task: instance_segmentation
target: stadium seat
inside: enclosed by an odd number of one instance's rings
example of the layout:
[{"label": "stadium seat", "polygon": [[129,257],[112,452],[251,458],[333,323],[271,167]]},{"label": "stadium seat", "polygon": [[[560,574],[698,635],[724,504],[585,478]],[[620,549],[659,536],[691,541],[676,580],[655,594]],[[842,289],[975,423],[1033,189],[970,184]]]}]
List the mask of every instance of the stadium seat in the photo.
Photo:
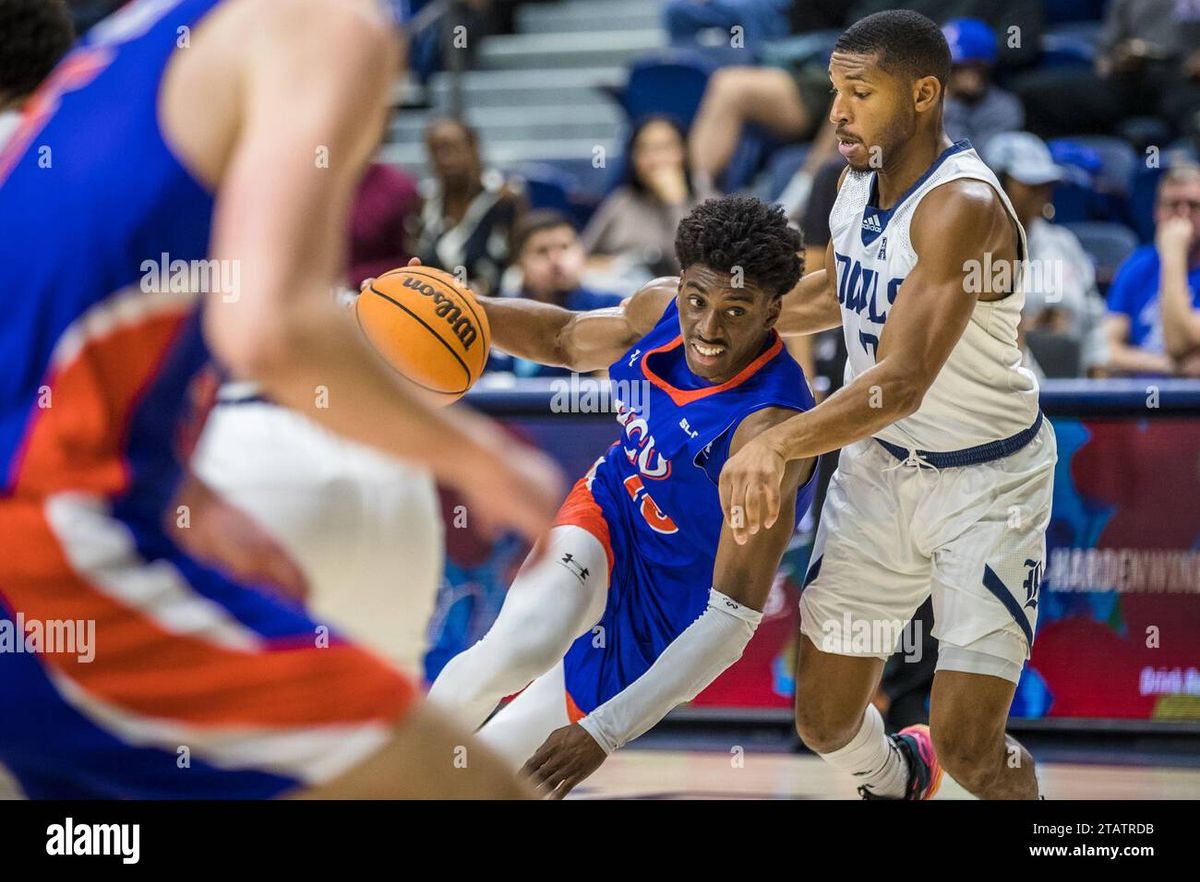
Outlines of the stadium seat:
[{"label": "stadium seat", "polygon": [[1092,67],[1098,51],[1099,26],[1093,22],[1061,26],[1045,33],[1042,38],[1041,53],[1038,60],[1039,67]]},{"label": "stadium seat", "polygon": [[513,170],[524,182],[526,195],[532,209],[552,209],[562,212],[572,219],[578,228],[583,228],[595,205],[595,200],[583,196],[577,176],[545,162],[524,164]]},{"label": "stadium seat", "polygon": [[1133,175],[1139,163],[1139,156],[1132,146],[1125,140],[1114,136],[1098,135],[1081,135],[1063,139],[1095,152],[1099,159],[1100,165],[1095,176],[1095,183],[1098,190],[1103,193],[1111,193],[1126,197],[1130,191]]},{"label": "stadium seat", "polygon": [[1053,197],[1058,222],[1101,221],[1121,221],[1128,215],[1127,204],[1133,174],[1138,166],[1138,155],[1126,141],[1110,136],[1082,136],[1054,139],[1048,145],[1056,162],[1068,171],[1068,179],[1057,186]]},{"label": "stadium seat", "polygon": [[1153,240],[1155,228],[1153,216],[1155,196],[1159,178],[1164,170],[1160,167],[1150,168],[1141,165],[1136,172],[1133,178],[1130,196],[1127,204],[1128,220],[1142,242],[1147,243]]},{"label": "stadium seat", "polygon": [[666,114],[678,119],[685,128],[689,127],[699,107],[709,77],[717,65],[696,51],[675,49],[644,56],[633,63],[625,87],[611,92],[631,121],[650,114]]},{"label": "stadium seat", "polygon": [[1072,22],[1093,21],[1102,20],[1105,7],[1105,0],[1044,0],[1044,19],[1047,25],[1053,25]]},{"label": "stadium seat", "polygon": [[1105,287],[1112,279],[1117,269],[1139,245],[1138,235],[1123,224],[1109,222],[1064,223],[1064,226],[1076,235],[1085,251],[1092,260],[1096,268],[1097,280]]},{"label": "stadium seat", "polygon": [[772,202],[778,199],[804,162],[808,154],[810,145],[803,144],[786,146],[777,150],[768,158],[762,181],[757,189],[758,195],[766,201]]}]

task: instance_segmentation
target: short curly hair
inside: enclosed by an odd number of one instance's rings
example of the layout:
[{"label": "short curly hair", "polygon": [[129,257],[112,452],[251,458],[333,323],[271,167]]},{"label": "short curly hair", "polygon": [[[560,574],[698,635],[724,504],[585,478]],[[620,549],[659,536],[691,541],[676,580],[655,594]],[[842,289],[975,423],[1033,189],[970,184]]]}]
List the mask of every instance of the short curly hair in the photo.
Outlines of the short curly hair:
[{"label": "short curly hair", "polygon": [[803,274],[803,237],[799,231],[789,226],[782,208],[749,196],[727,196],[707,200],[695,208],[678,225],[675,241],[676,256],[682,269],[699,264],[718,271],[733,273],[735,267],[740,267],[744,279],[778,298],[793,288]]},{"label": "short curly hair", "polygon": [[0,0],[0,98],[7,100],[25,97],[33,92],[70,48],[75,36],[72,21],[63,0]]}]

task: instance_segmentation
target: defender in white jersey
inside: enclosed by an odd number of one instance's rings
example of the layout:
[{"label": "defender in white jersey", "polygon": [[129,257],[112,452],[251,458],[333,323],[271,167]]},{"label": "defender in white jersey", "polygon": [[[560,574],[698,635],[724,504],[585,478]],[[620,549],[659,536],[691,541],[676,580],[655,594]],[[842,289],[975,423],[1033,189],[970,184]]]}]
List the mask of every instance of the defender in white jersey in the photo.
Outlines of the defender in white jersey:
[{"label": "defender in white jersey", "polygon": [[[989,798],[1035,798],[1039,793],[1031,756],[1003,730],[1016,685],[1033,640],[1056,453],[1053,431],[1039,410],[1037,381],[1022,365],[1017,340],[1025,235],[997,179],[966,140],[952,144],[942,130],[943,95],[951,57],[945,39],[932,20],[903,10],[878,13],[858,21],[840,37],[829,67],[835,95],[830,112],[847,165],[831,215],[831,239],[824,268],[803,279],[785,303],[782,333],[808,333],[842,324],[848,353],[844,387],[825,401],[762,434],[727,462],[721,478],[722,503],[737,535],[751,535],[777,518],[779,480],[788,461],[842,448],[825,502],[801,603],[801,631],[796,678],[796,726],[805,743],[833,765],[857,776],[864,798],[931,798],[945,769],[972,794]],[[870,700],[901,628],[931,592],[939,652],[929,723],[888,736]]]}]

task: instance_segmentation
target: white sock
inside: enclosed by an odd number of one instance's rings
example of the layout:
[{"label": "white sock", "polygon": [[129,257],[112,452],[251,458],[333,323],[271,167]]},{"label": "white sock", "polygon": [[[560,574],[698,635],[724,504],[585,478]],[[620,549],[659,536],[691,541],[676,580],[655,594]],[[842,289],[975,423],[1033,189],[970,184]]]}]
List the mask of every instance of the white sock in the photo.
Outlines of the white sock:
[{"label": "white sock", "polygon": [[854,776],[858,785],[867,787],[873,795],[891,798],[904,798],[910,768],[904,756],[886,735],[883,718],[875,705],[868,704],[860,729],[847,745],[830,753],[820,754],[823,759],[834,767],[850,773]]}]

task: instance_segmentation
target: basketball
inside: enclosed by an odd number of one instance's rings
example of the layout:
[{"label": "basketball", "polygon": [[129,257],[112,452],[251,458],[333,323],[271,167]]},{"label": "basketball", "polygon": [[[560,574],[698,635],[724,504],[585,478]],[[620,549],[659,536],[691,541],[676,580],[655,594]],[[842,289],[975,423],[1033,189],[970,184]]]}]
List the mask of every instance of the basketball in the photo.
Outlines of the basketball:
[{"label": "basketball", "polygon": [[361,328],[372,345],[391,366],[412,382],[443,397],[446,405],[464,395],[482,374],[490,348],[490,330],[485,312],[470,290],[444,271],[422,265],[392,270],[376,278],[361,293],[356,304],[356,313]]}]

